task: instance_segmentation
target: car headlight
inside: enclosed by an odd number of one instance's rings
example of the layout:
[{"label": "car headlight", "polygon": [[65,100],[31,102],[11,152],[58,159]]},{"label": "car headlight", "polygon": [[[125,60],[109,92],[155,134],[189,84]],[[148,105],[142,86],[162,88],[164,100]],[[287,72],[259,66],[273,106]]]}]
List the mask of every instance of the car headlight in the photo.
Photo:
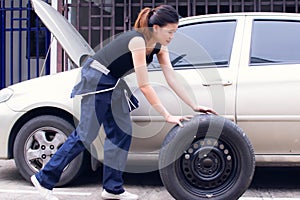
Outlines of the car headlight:
[{"label": "car headlight", "polygon": [[5,88],[1,90],[0,91],[0,103],[1,103],[5,102],[9,100],[13,94],[13,90],[9,88]]}]

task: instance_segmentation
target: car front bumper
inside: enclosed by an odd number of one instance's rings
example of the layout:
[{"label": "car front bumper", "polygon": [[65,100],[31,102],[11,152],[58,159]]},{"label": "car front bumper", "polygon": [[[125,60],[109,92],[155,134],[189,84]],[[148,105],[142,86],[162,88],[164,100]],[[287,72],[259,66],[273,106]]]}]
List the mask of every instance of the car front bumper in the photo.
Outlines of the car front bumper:
[{"label": "car front bumper", "polygon": [[0,157],[1,159],[5,159],[9,158],[9,139],[12,132],[12,130],[16,122],[21,116],[24,113],[22,112],[18,112],[14,111],[8,107],[6,103],[0,103]]}]

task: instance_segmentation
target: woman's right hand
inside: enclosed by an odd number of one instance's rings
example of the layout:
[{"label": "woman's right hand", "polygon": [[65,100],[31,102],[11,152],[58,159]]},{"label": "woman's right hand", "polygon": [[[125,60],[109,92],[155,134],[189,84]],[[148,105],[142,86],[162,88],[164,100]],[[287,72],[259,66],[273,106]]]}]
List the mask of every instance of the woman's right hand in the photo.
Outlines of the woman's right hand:
[{"label": "woman's right hand", "polygon": [[166,121],[170,123],[177,124],[181,127],[183,127],[182,121],[187,120],[185,121],[189,121],[193,116],[189,115],[181,116],[168,115],[166,118]]},{"label": "woman's right hand", "polygon": [[218,115],[218,113],[214,110],[213,109],[208,107],[202,106],[198,105],[200,106],[196,106],[196,107],[192,109],[197,112],[201,112],[207,114],[211,114]]}]

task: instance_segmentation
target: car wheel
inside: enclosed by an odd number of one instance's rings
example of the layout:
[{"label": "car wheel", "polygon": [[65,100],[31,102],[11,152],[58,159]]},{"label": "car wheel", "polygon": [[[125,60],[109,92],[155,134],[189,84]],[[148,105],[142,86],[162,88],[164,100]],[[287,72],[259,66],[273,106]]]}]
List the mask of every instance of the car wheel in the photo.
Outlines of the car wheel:
[{"label": "car wheel", "polygon": [[249,140],[243,131],[235,124],[229,120],[219,116],[209,115],[197,115],[190,121],[184,123],[184,127],[175,126],[168,134],[165,139],[159,155],[159,166],[161,179],[166,188],[175,199],[197,200],[201,199],[222,200],[234,200],[239,198],[246,190],[249,186],[253,177],[255,166],[255,156],[253,148]]},{"label": "car wheel", "polygon": [[[14,157],[16,165],[20,173],[26,180],[30,181],[30,176],[36,173],[45,166],[52,156],[60,147],[64,143],[68,136],[74,129],[71,123],[59,117],[48,115],[44,116],[39,116],[30,120],[21,128],[16,137],[14,145]],[[56,186],[61,186],[66,184],[72,181],[79,175],[84,157],[82,152],[65,168],[63,172],[59,182]]]}]

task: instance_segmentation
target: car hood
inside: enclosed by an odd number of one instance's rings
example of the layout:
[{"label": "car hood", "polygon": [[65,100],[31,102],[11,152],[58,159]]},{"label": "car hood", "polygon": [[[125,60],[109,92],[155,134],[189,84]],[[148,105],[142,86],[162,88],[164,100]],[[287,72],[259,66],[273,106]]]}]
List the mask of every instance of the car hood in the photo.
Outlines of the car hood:
[{"label": "car hood", "polygon": [[75,69],[51,75],[44,76],[17,83],[8,87],[14,92],[12,97],[7,101],[6,100],[6,105],[12,110],[16,112],[26,112],[33,109],[41,107],[55,107],[70,111],[70,113],[73,112],[71,107],[74,103],[74,98],[70,98],[71,93],[73,88],[80,80],[81,68],[77,68]]},{"label": "car hood", "polygon": [[31,0],[33,8],[36,13],[45,25],[50,31],[58,41],[69,56],[72,61],[78,66],[82,65],[80,63],[82,56],[93,55],[94,53],[93,49],[90,46],[77,30],[76,30],[72,24],[68,22],[66,18],[64,17],[56,10],[48,4],[43,1],[39,0]]}]

